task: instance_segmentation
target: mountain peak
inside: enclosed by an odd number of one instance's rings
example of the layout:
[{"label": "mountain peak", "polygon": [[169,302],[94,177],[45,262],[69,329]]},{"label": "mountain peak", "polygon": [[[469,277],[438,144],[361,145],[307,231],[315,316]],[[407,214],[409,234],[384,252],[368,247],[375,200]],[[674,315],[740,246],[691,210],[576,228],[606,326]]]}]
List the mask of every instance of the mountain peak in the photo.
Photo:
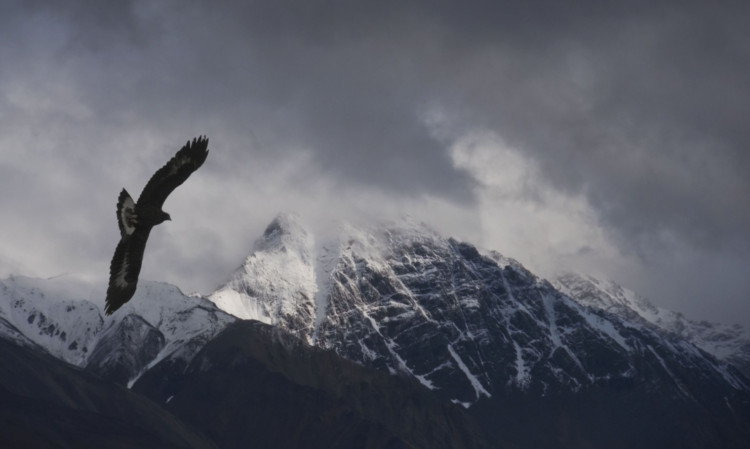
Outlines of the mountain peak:
[{"label": "mountain peak", "polygon": [[316,341],[318,328],[326,318],[330,288],[335,282],[329,277],[342,258],[348,259],[366,260],[370,263],[385,264],[384,255],[389,247],[416,244],[431,246],[437,245],[446,246],[448,242],[423,223],[407,217],[397,221],[383,222],[373,225],[358,225],[343,220],[331,223],[318,234],[313,232],[296,213],[281,213],[274,218],[254,245],[252,251],[227,282],[209,296],[210,300],[226,311],[242,319],[253,319],[269,324],[280,325],[298,336],[310,342]]},{"label": "mountain peak", "polygon": [[266,228],[261,238],[255,241],[254,251],[284,250],[287,248],[294,250],[306,249],[311,246],[312,240],[312,236],[298,215],[290,213],[279,213]]},{"label": "mountain peak", "polygon": [[315,240],[313,236],[302,223],[300,218],[294,214],[283,213],[276,216],[253,246],[253,250],[243,263],[232,275],[230,280],[210,295],[209,299],[222,309],[231,314],[242,319],[253,319],[269,324],[292,324],[284,323],[285,317],[294,316],[295,325],[307,328],[312,327],[312,319],[314,312],[314,297],[317,290],[314,267]]}]

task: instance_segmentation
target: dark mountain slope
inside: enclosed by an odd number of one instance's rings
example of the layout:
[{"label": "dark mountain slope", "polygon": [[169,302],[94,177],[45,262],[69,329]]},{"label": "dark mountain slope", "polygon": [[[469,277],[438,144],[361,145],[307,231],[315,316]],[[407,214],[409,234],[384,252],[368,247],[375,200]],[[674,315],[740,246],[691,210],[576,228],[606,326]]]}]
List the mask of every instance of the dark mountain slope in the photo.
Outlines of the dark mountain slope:
[{"label": "dark mountain slope", "polygon": [[283,330],[252,321],[243,321],[232,324],[203,348],[190,364],[181,379],[165,384],[158,365],[139,379],[134,389],[166,403],[169,410],[216,441],[221,447],[330,448],[466,448],[506,447],[500,443],[488,444],[462,408],[442,401],[412,380],[371,370],[345,360],[331,352],[308,346]]},{"label": "dark mountain slope", "polygon": [[0,447],[15,448],[31,447],[38,448],[214,448],[213,444],[189,429],[176,418],[148,399],[46,355],[17,345],[4,339],[0,339],[0,440]]}]

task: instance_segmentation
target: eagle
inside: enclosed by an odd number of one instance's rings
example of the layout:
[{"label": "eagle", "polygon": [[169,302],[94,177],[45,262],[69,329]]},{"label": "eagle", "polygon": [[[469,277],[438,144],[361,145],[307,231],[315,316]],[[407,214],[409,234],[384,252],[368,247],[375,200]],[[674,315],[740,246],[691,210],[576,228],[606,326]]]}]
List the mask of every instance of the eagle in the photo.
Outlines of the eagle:
[{"label": "eagle", "polygon": [[187,180],[189,176],[203,164],[208,154],[208,137],[201,136],[188,141],[164,166],[154,173],[135,202],[123,187],[117,202],[116,213],[121,238],[115,250],[110,266],[110,274],[105,305],[105,314],[110,315],[131,299],[135,292],[144,254],[145,247],[151,230],[154,226],[171,219],[169,214],[162,210],[163,204],[172,191]]}]

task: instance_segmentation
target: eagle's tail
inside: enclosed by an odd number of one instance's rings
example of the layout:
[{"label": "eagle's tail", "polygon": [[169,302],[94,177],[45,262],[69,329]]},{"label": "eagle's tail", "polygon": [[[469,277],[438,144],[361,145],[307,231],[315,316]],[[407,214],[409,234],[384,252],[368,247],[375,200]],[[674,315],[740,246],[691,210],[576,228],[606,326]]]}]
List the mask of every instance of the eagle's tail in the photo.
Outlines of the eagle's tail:
[{"label": "eagle's tail", "polygon": [[137,216],[135,210],[135,203],[126,190],[124,188],[119,195],[117,206],[117,214],[118,224],[122,238],[129,236],[134,232],[137,221]]}]

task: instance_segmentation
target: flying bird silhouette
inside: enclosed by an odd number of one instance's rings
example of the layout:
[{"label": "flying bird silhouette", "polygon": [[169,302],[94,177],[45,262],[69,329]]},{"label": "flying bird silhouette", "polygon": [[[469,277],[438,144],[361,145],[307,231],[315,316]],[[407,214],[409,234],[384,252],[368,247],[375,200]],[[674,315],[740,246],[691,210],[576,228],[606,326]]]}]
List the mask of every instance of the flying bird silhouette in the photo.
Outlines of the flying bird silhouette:
[{"label": "flying bird silhouette", "polygon": [[173,190],[184,182],[196,170],[203,164],[208,154],[208,137],[202,136],[189,141],[177,152],[175,156],[153,175],[144,188],[136,203],[124,188],[119,195],[116,213],[121,236],[110,265],[110,276],[105,305],[106,316],[111,314],[132,298],[135,293],[145,248],[152,227],[170,219],[170,215],[162,210],[163,203]]}]

